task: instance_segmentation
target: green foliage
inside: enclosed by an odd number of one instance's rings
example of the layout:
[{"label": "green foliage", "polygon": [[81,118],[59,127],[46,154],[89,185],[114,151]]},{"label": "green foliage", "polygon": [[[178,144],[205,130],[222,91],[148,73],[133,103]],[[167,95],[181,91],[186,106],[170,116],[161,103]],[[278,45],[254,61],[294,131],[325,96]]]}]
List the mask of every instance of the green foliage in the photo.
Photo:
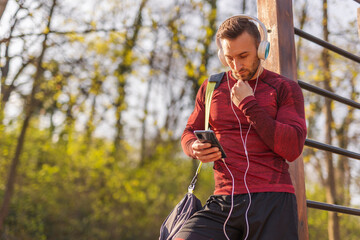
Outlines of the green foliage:
[{"label": "green foliage", "polygon": [[[324,211],[316,209],[308,208],[308,212],[307,213],[308,217],[309,239],[313,239],[326,240],[328,239],[327,226],[327,215],[328,215],[326,211]],[[325,193],[324,189],[319,186],[318,184],[314,184],[311,189],[310,191],[310,185],[307,189],[307,199],[320,202],[325,202]]]},{"label": "green foliage", "polygon": [[[327,227],[328,225],[328,212],[323,210],[309,208],[307,213],[308,217],[309,239],[324,240],[329,240]],[[358,239],[360,232],[360,220],[358,216],[353,216],[351,215],[338,213],[340,220],[340,233],[341,239],[348,239],[354,240]],[[319,202],[326,202],[325,191],[326,190],[319,185],[314,183],[312,184],[307,183],[307,199]]]},{"label": "green foliage", "polygon": [[[28,130],[31,141],[26,142],[17,180],[17,186],[10,210],[10,214],[6,221],[6,236],[24,239],[153,239],[157,239],[162,222],[171,210],[187,191],[187,187],[192,177],[192,162],[181,157],[176,157],[179,143],[165,143],[157,146],[155,153],[143,167],[132,164],[124,165],[135,159],[114,159],[111,154],[111,143],[98,139],[94,139],[92,147],[86,146],[82,137],[75,137],[68,141],[62,141],[54,142],[50,140],[48,132],[33,128]],[[196,191],[203,200],[211,193],[213,186],[207,182],[212,178],[211,168],[205,166]],[[5,139],[15,139],[8,133],[7,138],[2,138],[1,151],[3,155],[8,157],[7,152],[11,150],[11,144],[6,144]],[[4,161],[1,166],[3,173],[6,165]],[[4,185],[4,177],[0,184]],[[1,187],[1,194],[5,191]]]}]

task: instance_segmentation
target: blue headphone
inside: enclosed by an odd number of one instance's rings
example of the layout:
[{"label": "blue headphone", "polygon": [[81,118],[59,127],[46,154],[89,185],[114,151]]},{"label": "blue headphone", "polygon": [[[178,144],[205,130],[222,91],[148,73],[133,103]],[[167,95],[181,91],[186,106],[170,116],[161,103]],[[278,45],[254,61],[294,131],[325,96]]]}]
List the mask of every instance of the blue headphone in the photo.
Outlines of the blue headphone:
[{"label": "blue headphone", "polygon": [[[262,60],[265,60],[268,56],[270,48],[270,44],[267,39],[267,30],[264,24],[258,19],[248,15],[243,14],[239,15],[236,15],[229,18],[224,21],[224,22],[232,18],[242,18],[252,20],[258,23],[259,27],[260,30],[261,28],[262,34],[260,34],[262,37],[261,41],[258,47],[257,54],[258,58]],[[224,54],[222,48],[221,43],[219,37],[218,39],[217,37],[216,42],[218,49],[218,56],[221,62],[224,66],[228,66],[227,62],[226,62]]]}]

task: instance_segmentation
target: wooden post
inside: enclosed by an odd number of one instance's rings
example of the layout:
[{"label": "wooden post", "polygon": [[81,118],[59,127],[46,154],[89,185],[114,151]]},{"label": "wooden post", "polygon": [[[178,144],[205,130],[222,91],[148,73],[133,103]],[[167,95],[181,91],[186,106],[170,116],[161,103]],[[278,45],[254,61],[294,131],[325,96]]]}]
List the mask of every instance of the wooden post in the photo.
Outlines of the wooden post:
[{"label": "wooden post", "polygon": [[[265,68],[278,73],[291,79],[297,82],[297,71],[295,46],[293,21],[292,2],[291,0],[257,0],[258,16],[259,20],[263,22],[267,29],[271,31],[268,35],[268,39],[270,43],[270,53],[268,58],[264,63]],[[302,155],[299,158],[290,164],[290,173],[295,189],[297,199],[299,226],[298,224],[299,238],[301,240],[309,240],[308,231],[307,216],[306,193],[305,188],[304,165]]]}]

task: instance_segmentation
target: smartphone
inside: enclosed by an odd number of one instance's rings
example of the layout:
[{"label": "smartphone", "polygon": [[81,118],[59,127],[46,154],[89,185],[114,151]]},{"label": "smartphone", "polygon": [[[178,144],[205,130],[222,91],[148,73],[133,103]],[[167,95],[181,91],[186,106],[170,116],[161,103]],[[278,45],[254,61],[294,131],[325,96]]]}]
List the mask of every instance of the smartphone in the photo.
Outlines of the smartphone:
[{"label": "smartphone", "polygon": [[213,147],[217,147],[220,149],[221,153],[221,158],[226,158],[226,155],[215,134],[212,130],[195,130],[194,133],[198,140],[205,143],[211,143],[212,148]]}]

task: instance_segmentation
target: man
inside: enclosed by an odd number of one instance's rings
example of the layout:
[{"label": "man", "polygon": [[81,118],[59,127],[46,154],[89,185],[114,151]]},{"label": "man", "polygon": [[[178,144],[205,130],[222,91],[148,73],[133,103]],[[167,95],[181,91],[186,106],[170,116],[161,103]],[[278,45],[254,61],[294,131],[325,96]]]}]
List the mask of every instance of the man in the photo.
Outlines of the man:
[{"label": "man", "polygon": [[216,36],[220,44],[220,51],[230,69],[224,76],[219,86],[214,90],[211,106],[209,123],[220,142],[227,156],[223,161],[219,149],[196,139],[192,131],[204,129],[205,107],[205,93],[207,81],[202,84],[196,98],[195,109],[189,118],[181,140],[183,149],[186,154],[205,163],[214,162],[215,195],[210,196],[204,207],[189,219],[175,238],[200,240],[211,239],[219,240],[224,239],[270,239],[277,240],[284,239],[288,240],[297,239],[297,211],[296,200],[286,160],[293,161],[301,154],[306,136],[306,124],[304,114],[304,102],[302,93],[297,83],[282,76],[264,69],[257,53],[261,40],[259,31],[255,24],[247,18],[242,16],[236,16],[226,20],[219,28]]}]

